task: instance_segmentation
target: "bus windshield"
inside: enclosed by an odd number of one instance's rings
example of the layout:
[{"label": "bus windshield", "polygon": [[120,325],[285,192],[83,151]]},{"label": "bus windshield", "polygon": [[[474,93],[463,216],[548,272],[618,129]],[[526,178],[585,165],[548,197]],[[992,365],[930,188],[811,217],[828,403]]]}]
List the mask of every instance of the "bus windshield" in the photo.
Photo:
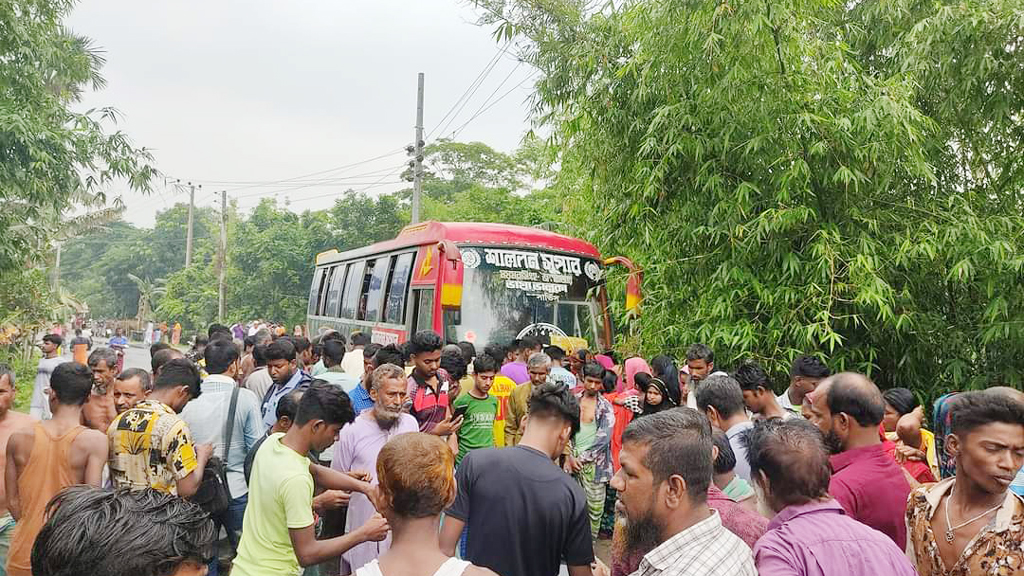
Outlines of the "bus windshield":
[{"label": "bus windshield", "polygon": [[570,337],[583,339],[591,346],[603,344],[603,314],[597,302],[598,292],[602,284],[602,270],[595,260],[543,251],[480,247],[461,247],[464,267],[461,310],[444,310],[445,338],[450,342],[466,340],[474,343],[478,350],[492,342],[506,343],[528,335],[535,337]]}]

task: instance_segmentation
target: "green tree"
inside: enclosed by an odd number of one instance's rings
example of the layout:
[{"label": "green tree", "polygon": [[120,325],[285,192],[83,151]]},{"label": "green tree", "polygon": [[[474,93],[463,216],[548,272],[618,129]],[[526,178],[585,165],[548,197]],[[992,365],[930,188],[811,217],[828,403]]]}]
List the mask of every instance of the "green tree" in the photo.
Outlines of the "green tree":
[{"label": "green tree", "polygon": [[0,4],[0,174],[0,261],[0,271],[20,266],[50,232],[48,214],[63,214],[79,194],[86,193],[103,199],[103,188],[114,179],[125,179],[134,190],[145,190],[153,173],[148,152],[133,145],[122,132],[107,133],[106,128],[116,120],[116,113],[111,109],[76,111],[71,108],[85,85],[98,86],[102,81],[98,72],[103,60],[88,40],[69,32],[62,22],[75,3],[69,0],[13,0]]},{"label": "green tree", "polygon": [[136,286],[139,293],[139,299],[137,307],[137,317],[140,323],[145,321],[151,317],[151,312],[154,303],[158,297],[166,294],[166,280],[161,278],[153,279],[145,278],[141,278],[133,274],[127,274],[128,279],[132,281]]},{"label": "green tree", "polygon": [[550,129],[561,168],[556,187],[567,197],[570,229],[596,243],[604,253],[630,255],[645,268],[645,307],[639,327],[644,352],[682,351],[689,342],[705,341],[718,351],[724,366],[745,355],[757,358],[779,374],[798,353],[823,353],[835,368],[868,371],[883,385],[911,385],[924,392],[996,382],[1019,383],[1022,370],[1024,227],[1020,217],[1021,73],[1019,48],[1024,22],[1019,3],[997,0],[959,3],[866,2],[854,5],[806,0],[782,4],[644,0],[589,11],[584,1],[483,1],[485,21],[497,24],[499,37],[525,37],[523,57],[540,71],[534,117]]}]

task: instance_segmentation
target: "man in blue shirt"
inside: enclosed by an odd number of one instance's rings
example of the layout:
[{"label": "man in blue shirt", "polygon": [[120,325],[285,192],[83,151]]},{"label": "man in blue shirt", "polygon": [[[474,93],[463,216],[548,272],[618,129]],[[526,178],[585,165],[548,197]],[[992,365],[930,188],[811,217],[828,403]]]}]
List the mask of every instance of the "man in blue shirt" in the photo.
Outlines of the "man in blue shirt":
[{"label": "man in blue shirt", "polygon": [[298,368],[296,358],[296,348],[287,337],[281,337],[267,346],[264,355],[269,373],[275,384],[268,389],[262,401],[262,413],[265,429],[269,429],[276,420],[276,406],[281,397],[294,390],[307,388],[311,380],[308,374]]},{"label": "man in blue shirt", "polygon": [[[244,512],[248,501],[248,487],[244,475],[244,464],[247,454],[263,435],[264,431],[259,401],[251,390],[238,389],[230,442],[225,456],[225,434],[232,395],[237,387],[235,378],[241,369],[239,351],[233,342],[224,336],[219,335],[205,347],[204,354],[208,375],[201,384],[199,397],[188,403],[181,413],[181,417],[188,425],[196,443],[213,444],[213,454],[225,460],[226,474],[231,500],[227,510],[212,519],[225,528],[232,546],[237,546],[238,534],[241,530]],[[218,576],[217,554],[209,567],[209,575]]]}]

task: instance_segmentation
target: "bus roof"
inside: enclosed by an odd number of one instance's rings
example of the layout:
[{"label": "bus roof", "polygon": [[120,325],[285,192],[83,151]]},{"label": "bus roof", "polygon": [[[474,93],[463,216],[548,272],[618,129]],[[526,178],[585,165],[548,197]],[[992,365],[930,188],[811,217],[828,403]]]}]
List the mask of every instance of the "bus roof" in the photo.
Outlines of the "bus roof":
[{"label": "bus roof", "polygon": [[341,253],[329,251],[317,256],[317,264],[349,260],[414,246],[437,243],[443,240],[451,241],[457,244],[474,244],[519,247],[530,247],[569,253],[596,258],[600,258],[600,254],[594,246],[582,240],[536,228],[494,223],[449,222],[429,221],[404,227],[396,238],[360,248]]}]

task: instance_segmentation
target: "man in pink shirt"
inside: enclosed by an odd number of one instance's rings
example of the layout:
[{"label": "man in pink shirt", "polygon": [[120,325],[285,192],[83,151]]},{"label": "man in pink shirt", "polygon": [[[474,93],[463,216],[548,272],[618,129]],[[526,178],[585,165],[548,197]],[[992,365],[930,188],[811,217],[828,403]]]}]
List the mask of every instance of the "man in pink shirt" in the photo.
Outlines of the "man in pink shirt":
[{"label": "man in pink shirt", "polygon": [[904,553],[888,537],[851,518],[840,504],[829,496],[830,477],[828,456],[821,436],[811,423],[798,419],[768,419],[759,421],[744,434],[755,484],[760,489],[762,505],[774,516],[769,523],[767,533],[758,540],[753,550],[757,569],[761,575],[817,576],[916,576],[916,571]]},{"label": "man in pink shirt", "polygon": [[899,465],[886,453],[878,432],[884,413],[884,401],[878,388],[865,376],[854,373],[840,373],[825,379],[809,396],[809,420],[824,433],[826,446],[832,454],[830,460],[833,472],[828,491],[851,517],[889,536],[903,550],[906,545],[906,528],[904,518],[910,487]]}]

